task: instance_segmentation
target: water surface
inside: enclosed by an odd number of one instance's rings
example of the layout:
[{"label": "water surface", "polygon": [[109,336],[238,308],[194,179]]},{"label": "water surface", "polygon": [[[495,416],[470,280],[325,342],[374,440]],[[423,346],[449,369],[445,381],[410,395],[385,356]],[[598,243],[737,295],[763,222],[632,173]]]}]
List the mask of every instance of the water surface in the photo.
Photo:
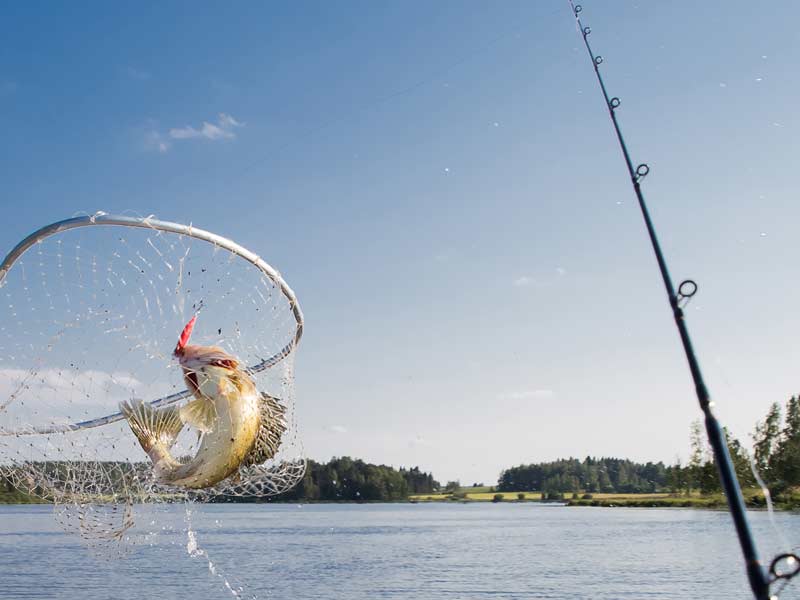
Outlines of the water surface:
[{"label": "water surface", "polygon": [[[163,507],[138,515],[138,523],[153,531],[151,538],[121,558],[105,558],[89,551],[77,536],[62,532],[48,506],[0,506],[0,599],[102,599],[185,598],[194,600],[232,598],[241,586],[240,597],[351,600],[366,598],[449,599],[511,598],[673,599],[678,598],[731,599],[750,597],[730,519],[726,512],[675,509],[571,508],[529,504],[484,504],[302,505],[195,505],[188,521],[184,505]],[[764,555],[782,550],[765,512],[750,513]],[[777,527],[787,539],[800,544],[800,515],[776,514]],[[787,588],[781,598],[800,598],[799,582]],[[197,549],[191,544],[190,531],[197,541]]]}]

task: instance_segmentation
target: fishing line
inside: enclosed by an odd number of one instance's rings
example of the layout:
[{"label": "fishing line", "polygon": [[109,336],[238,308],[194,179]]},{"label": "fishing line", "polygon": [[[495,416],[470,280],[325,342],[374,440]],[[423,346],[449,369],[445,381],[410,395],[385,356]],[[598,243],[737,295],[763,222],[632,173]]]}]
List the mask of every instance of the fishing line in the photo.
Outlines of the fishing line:
[{"label": "fishing line", "polygon": [[[752,474],[765,499],[766,509],[769,521],[775,537],[786,553],[791,553],[795,551],[779,527],[775,519],[775,510],[770,490],[760,473],[756,464],[754,454],[747,452],[748,463]],[[734,404],[743,405],[745,404],[733,385],[726,369],[721,362],[716,362],[715,368],[722,383],[726,390],[726,396],[732,399]]]},{"label": "fishing line", "polygon": [[[775,510],[770,490],[759,471],[753,454],[748,451],[747,455],[749,467],[752,474],[765,499],[766,508],[770,524],[775,537],[784,549],[786,553],[792,553],[797,548],[793,548],[779,527],[775,519]],[[733,399],[734,403],[741,405],[743,404],[742,400],[736,392],[733,386],[725,368],[722,364],[717,363],[716,368],[719,373],[721,380],[727,391],[727,395]]]},{"label": "fishing line", "polygon": [[759,472],[753,456],[749,456],[749,464],[752,473],[765,498],[769,520],[774,533],[784,548],[790,553],[794,550],[790,545],[788,541],[779,528],[775,520],[775,511],[770,491]]},{"label": "fishing line", "polygon": [[789,553],[777,555],[766,570],[760,563],[756,546],[748,523],[744,501],[727,446],[722,428],[713,413],[713,404],[696,357],[685,321],[683,307],[697,292],[697,284],[691,280],[685,280],[675,289],[648,210],[641,187],[641,182],[651,172],[647,163],[641,163],[635,168],[615,114],[621,105],[620,98],[609,96],[600,68],[603,63],[603,57],[594,53],[588,40],[592,28],[583,25],[580,16],[583,7],[567,0],[575,18],[578,31],[582,38],[591,61],[617,137],[656,259],[695,387],[698,400],[705,419],[707,436],[710,443],[744,558],[746,570],[751,589],[756,600],[771,600],[778,597],[770,593],[771,584],[781,582],[779,591],[783,590],[785,584],[800,572],[800,560],[796,555]]}]

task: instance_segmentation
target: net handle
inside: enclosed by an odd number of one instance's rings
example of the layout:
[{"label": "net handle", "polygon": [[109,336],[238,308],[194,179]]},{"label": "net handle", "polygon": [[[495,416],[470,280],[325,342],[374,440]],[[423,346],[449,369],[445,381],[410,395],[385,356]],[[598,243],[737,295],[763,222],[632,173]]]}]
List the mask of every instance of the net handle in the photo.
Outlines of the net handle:
[{"label": "net handle", "polygon": [[[108,214],[100,212],[93,215],[75,217],[56,222],[36,230],[21,241],[8,253],[0,265],[0,288],[4,285],[5,279],[13,264],[32,246],[53,235],[73,229],[94,226],[118,226],[150,229],[183,235],[207,242],[224,249],[252,264],[277,285],[288,301],[296,322],[296,328],[294,338],[275,354],[248,368],[250,372],[257,373],[268,369],[281,361],[292,352],[299,342],[303,332],[304,318],[296,297],[293,291],[283,279],[280,273],[257,255],[229,239],[196,227],[145,217],[145,218]],[[12,430],[0,429],[0,436],[45,434],[75,431],[105,425],[125,418],[120,412],[102,417],[80,422]],[[151,405],[156,408],[173,404],[191,395],[188,389],[184,391],[150,401]]]}]

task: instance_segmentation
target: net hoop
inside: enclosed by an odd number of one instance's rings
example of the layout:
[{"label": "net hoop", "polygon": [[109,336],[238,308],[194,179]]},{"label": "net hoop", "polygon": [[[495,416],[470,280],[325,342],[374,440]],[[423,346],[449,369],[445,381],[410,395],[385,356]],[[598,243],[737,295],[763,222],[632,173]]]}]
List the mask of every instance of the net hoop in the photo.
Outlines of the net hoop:
[{"label": "net hoop", "polygon": [[[279,272],[254,253],[229,239],[194,226],[159,220],[148,217],[143,218],[120,215],[111,215],[102,212],[92,215],[75,217],[56,222],[34,231],[14,247],[0,264],[0,289],[4,285],[6,276],[16,261],[31,247],[49,237],[68,230],[94,226],[115,226],[151,229],[186,236],[212,244],[248,261],[277,285],[288,302],[296,323],[295,333],[292,339],[276,353],[247,368],[251,373],[259,373],[276,365],[293,352],[302,337],[304,322],[303,314],[294,292],[284,280]],[[0,436],[38,435],[82,430],[106,425],[124,419],[121,411],[101,417],[79,422],[38,427],[28,427],[12,430],[0,428]],[[168,406],[192,395],[188,389],[183,391],[149,401],[154,408]]]}]

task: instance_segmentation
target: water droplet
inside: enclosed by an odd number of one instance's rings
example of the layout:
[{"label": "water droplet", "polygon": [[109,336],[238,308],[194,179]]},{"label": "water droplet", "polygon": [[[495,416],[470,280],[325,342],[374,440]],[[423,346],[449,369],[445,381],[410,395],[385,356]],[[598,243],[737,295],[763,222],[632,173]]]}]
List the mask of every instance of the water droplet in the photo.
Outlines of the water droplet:
[{"label": "water droplet", "polygon": [[451,172],[450,171],[450,169],[446,167],[445,169],[444,167],[444,172],[447,173]]}]

